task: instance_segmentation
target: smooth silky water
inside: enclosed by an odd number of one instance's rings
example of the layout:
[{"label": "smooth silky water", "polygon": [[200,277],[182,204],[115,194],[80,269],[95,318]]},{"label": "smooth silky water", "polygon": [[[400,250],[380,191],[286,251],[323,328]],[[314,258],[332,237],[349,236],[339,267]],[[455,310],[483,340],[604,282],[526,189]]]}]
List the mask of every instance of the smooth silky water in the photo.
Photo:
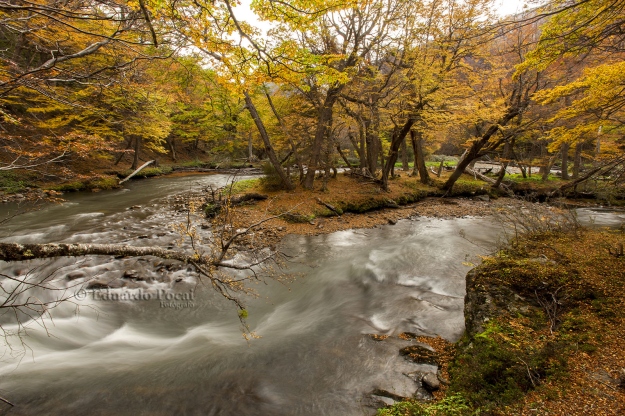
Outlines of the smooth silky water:
[{"label": "smooth silky water", "polygon": [[[31,323],[23,347],[15,337],[8,339],[13,349],[4,344],[0,364],[0,395],[16,403],[11,415],[354,415],[372,414],[363,404],[365,394],[378,387],[395,364],[398,350],[385,349],[365,334],[398,334],[405,331],[457,340],[464,330],[463,306],[465,275],[478,255],[492,251],[502,233],[497,223],[488,218],[434,219],[420,217],[377,228],[345,231],[313,237],[287,236],[280,249],[292,256],[286,271],[299,277],[289,285],[269,280],[256,286],[260,297],[247,299],[250,328],[262,337],[245,342],[234,306],[199,281],[194,271],[182,266],[163,271],[158,259],[118,259],[108,256],[1,264],[3,274],[18,276],[33,270],[62,277],[67,286],[82,282],[81,278],[69,281],[63,275],[79,272],[88,277],[120,277],[127,269],[153,281],[144,285],[146,290],[163,290],[187,293],[194,290],[192,302],[178,309],[163,306],[160,300],[96,301],[89,297],[77,306],[68,302],[52,310],[46,329]],[[223,175],[155,179],[130,183],[125,189],[89,194],[67,194],[68,202],[18,216],[2,226],[2,241],[33,242],[81,242],[173,246],[176,235],[171,230],[171,223],[184,220],[185,213],[173,211],[166,199],[183,191],[226,184],[228,177]],[[6,315],[0,319],[6,329],[16,330]],[[5,207],[4,215],[14,207]]]}]

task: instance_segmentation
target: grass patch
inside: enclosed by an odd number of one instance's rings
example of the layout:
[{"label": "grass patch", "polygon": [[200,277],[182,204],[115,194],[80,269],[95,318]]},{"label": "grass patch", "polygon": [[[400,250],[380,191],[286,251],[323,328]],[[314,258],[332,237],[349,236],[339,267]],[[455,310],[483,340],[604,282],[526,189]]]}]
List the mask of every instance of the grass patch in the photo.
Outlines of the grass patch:
[{"label": "grass patch", "polygon": [[150,177],[159,176],[171,173],[173,169],[169,166],[163,166],[161,167],[150,167],[146,168],[139,172],[136,176],[139,177],[143,177],[145,178]]},{"label": "grass patch", "polygon": [[191,160],[180,163],[178,166],[182,167],[195,168],[205,168],[210,166],[210,162],[205,162],[195,159],[196,160]]},{"label": "grass patch", "polygon": [[[474,179],[466,175],[464,175],[456,181],[452,189],[450,196],[471,196],[488,194],[490,190],[490,185],[478,179]],[[434,178],[434,183],[439,182],[441,187],[444,182],[445,181],[435,180],[439,178]]]},{"label": "grass patch", "polygon": [[[524,183],[543,182],[542,175],[538,174],[533,174],[532,176],[528,176],[524,179],[521,173],[515,174],[506,174],[505,179],[507,179],[519,183]],[[561,177],[549,173],[547,181],[562,181]]]},{"label": "grass patch", "polygon": [[[132,178],[143,178],[154,177],[168,174],[172,172],[173,168],[170,166],[162,166],[158,167],[148,167],[143,169]],[[125,171],[120,174],[120,178],[124,178],[131,174],[134,170],[130,169]]]},{"label": "grass patch", "polygon": [[460,395],[451,395],[444,398],[440,402],[427,404],[414,401],[405,401],[397,403],[387,408],[378,410],[377,416],[461,416],[473,414],[466,400]]},{"label": "grass patch", "polygon": [[296,223],[307,223],[312,221],[317,217],[313,214],[307,215],[295,212],[291,213],[288,213],[282,216],[287,222]]},{"label": "grass patch", "polygon": [[69,182],[54,186],[51,186],[50,189],[55,191],[64,192],[73,192],[85,190],[87,189],[87,186],[85,182],[79,181],[71,181],[73,182]]},{"label": "grass patch", "polygon": [[[232,185],[231,191],[232,195],[245,192],[259,187],[261,182],[260,178],[251,178],[253,179],[248,179],[237,181]],[[230,187],[226,187],[226,191],[230,191]]]}]

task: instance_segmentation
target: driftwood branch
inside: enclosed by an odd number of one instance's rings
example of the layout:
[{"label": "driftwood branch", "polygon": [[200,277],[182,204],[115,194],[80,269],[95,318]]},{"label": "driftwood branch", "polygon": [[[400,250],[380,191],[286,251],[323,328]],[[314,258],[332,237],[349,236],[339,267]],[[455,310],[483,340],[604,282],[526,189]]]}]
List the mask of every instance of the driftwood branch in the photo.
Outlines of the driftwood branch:
[{"label": "driftwood branch", "polygon": [[119,182],[120,185],[127,181],[138,173],[146,167],[151,164],[155,162],[155,160],[152,160],[145,163],[133,172],[128,176]]},{"label": "driftwood branch", "polygon": [[7,400],[1,397],[0,396],[0,401],[1,401],[13,407],[15,406],[14,404]]},{"label": "driftwood branch", "polygon": [[236,269],[240,269],[240,267],[218,260],[211,256],[195,254],[188,254],[178,251],[165,249],[158,247],[140,247],[127,245],[105,244],[58,244],[54,243],[42,244],[32,244],[0,243],[0,261],[23,261],[35,259],[62,257],[77,257],[91,255],[124,256],[132,257],[151,256],[204,266],[225,267]]}]

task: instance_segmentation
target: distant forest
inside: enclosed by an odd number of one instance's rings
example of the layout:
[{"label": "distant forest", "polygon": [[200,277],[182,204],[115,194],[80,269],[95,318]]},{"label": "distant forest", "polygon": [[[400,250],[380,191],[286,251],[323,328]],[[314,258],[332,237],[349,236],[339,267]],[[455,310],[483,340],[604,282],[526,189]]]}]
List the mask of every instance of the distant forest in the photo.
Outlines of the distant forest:
[{"label": "distant forest", "polygon": [[488,0],[254,0],[251,7],[256,19],[243,18],[235,0],[0,0],[0,170],[16,170],[62,160],[65,170],[78,160],[137,166],[142,151],[158,155],[162,161],[175,161],[181,152],[205,160],[226,161],[267,159],[287,190],[299,185],[313,189],[316,173],[341,165],[352,167],[387,188],[397,163],[412,164],[423,183],[429,180],[424,158],[433,153],[463,155],[443,188],[450,189],[468,165],[481,157],[520,167],[525,176],[527,166],[540,166],[544,174],[557,163],[563,179],[578,178],[585,165],[623,157],[625,141],[625,1],[587,0],[554,0],[505,18],[496,14]]}]

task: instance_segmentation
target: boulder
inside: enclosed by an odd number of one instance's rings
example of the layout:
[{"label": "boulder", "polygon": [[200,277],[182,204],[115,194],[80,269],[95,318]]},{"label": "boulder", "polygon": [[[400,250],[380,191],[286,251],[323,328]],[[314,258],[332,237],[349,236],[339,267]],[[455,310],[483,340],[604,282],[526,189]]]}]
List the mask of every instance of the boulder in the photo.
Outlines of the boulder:
[{"label": "boulder", "polygon": [[428,373],[422,376],[421,382],[424,388],[425,388],[430,391],[435,391],[440,389],[441,384],[436,374],[432,373]]}]

